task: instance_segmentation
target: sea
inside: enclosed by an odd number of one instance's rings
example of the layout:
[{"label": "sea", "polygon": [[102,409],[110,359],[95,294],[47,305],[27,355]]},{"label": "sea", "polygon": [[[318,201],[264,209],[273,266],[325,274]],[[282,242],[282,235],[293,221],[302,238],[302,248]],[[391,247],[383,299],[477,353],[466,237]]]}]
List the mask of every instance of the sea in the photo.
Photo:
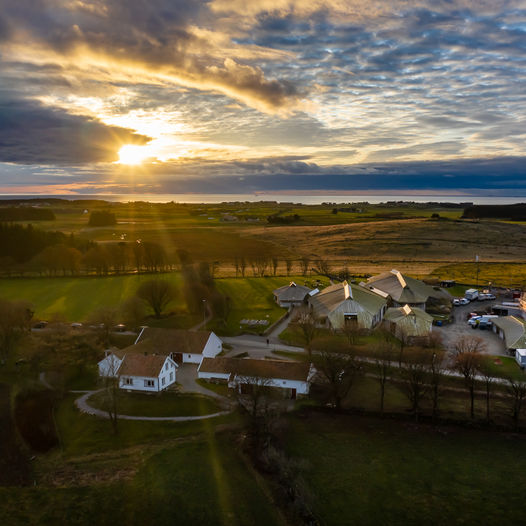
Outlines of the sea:
[{"label": "sea", "polygon": [[270,202],[308,204],[312,205],[325,203],[336,204],[361,203],[366,202],[373,204],[393,202],[439,203],[504,204],[526,203],[526,196],[516,196],[467,195],[465,194],[457,195],[433,193],[429,194],[396,194],[384,193],[356,194],[344,192],[336,194],[294,193],[272,193],[258,192],[251,194],[199,194],[195,193],[179,194],[42,194],[0,194],[0,200],[31,199],[49,199],[54,198],[72,200],[103,200],[113,202],[129,202],[140,201],[156,203],[165,203],[169,202],[182,203],[210,203],[237,202]]}]

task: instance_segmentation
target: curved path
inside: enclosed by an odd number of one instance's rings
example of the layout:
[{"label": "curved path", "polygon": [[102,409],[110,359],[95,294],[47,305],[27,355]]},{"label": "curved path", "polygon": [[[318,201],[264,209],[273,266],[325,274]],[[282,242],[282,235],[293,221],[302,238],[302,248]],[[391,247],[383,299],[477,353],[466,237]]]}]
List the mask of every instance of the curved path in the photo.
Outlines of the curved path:
[{"label": "curved path", "polygon": [[[179,422],[201,420],[222,416],[231,413],[233,409],[210,414],[197,416],[160,417],[135,416],[118,414],[117,418],[125,420],[146,421],[162,421]],[[109,417],[107,412],[93,407],[88,403],[88,398],[95,393],[102,391],[102,389],[95,391],[88,391],[80,397],[75,400],[75,405],[81,412],[95,416],[108,419]]]}]

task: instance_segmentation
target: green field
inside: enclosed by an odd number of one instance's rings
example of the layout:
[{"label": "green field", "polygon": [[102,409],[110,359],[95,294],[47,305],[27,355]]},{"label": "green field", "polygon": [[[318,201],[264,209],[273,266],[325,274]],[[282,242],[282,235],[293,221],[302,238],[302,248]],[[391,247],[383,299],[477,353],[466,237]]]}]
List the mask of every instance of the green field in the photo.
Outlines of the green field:
[{"label": "green field", "polygon": [[313,507],[322,524],[343,526],[356,524],[375,526],[379,524],[402,525],[440,524],[524,524],[523,496],[520,490],[526,470],[526,459],[517,449],[517,440],[497,433],[487,433],[451,428],[444,429],[362,417],[326,415],[313,413],[301,419],[292,419],[286,441],[288,452],[303,464],[302,474],[313,497]]},{"label": "green field", "polygon": [[[51,320],[56,318],[68,321],[86,321],[92,313],[103,306],[114,307],[119,307],[123,301],[134,295],[141,282],[152,279],[152,275],[128,275],[106,277],[24,278],[0,279],[0,298],[12,300],[27,300],[35,306],[35,317],[42,319]],[[177,286],[180,282],[180,274],[164,274],[161,278],[173,281]]]}]

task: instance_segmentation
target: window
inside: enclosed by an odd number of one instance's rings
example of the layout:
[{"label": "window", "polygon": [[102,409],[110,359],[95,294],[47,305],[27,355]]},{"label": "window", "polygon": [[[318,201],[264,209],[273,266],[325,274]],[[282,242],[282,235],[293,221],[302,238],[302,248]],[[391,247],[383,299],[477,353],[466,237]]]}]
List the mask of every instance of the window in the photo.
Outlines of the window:
[{"label": "window", "polygon": [[123,378],[123,384],[126,385],[133,385],[133,378],[132,378],[127,377]]},{"label": "window", "polygon": [[170,382],[174,381],[173,380],[173,372],[170,372]]},{"label": "window", "polygon": [[162,377],[162,385],[165,385],[165,382],[166,378],[164,377]]},{"label": "window", "polygon": [[187,358],[191,358],[191,354],[186,355],[189,357]]},{"label": "window", "polygon": [[144,387],[154,387],[155,383],[154,380],[144,380]]}]

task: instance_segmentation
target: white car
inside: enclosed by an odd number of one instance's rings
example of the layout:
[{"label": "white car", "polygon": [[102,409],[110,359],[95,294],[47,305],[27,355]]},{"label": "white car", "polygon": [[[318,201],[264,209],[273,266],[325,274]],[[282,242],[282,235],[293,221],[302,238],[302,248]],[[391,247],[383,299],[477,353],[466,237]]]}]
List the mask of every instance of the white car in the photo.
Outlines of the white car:
[{"label": "white car", "polygon": [[453,301],[453,305],[459,306],[462,305],[466,305],[470,303],[470,299],[469,301],[468,299],[463,297],[464,298],[455,298]]},{"label": "white car", "polygon": [[482,317],[483,316],[473,316],[468,320],[468,324],[471,326],[477,326],[480,321]]}]

